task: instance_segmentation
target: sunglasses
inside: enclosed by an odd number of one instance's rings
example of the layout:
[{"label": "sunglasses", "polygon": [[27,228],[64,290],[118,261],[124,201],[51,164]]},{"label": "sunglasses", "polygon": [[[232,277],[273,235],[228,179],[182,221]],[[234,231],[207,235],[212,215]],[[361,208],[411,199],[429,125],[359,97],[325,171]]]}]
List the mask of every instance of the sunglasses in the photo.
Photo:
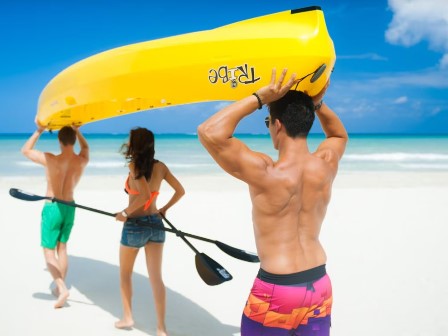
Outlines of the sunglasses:
[{"label": "sunglasses", "polygon": [[267,116],[264,121],[265,121],[265,124],[268,129],[269,127],[270,121],[270,117],[268,116]]}]

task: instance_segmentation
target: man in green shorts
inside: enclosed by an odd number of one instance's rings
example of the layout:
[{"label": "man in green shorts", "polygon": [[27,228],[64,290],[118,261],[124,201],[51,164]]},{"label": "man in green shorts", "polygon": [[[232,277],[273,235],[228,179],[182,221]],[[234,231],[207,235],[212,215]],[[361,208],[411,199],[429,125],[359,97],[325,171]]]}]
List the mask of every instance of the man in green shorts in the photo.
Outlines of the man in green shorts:
[{"label": "man in green shorts", "polygon": [[[57,155],[33,149],[36,143],[45,128],[36,122],[37,129],[22,147],[22,154],[34,162],[43,165],[45,169],[47,181],[47,187],[46,196],[53,197],[73,203],[74,190],[80,179],[89,159],[89,148],[86,140],[77,127],[64,126],[58,133],[61,153]],[[53,278],[56,286],[55,293],[57,297],[55,308],[63,307],[69,295],[65,282],[68,267],[67,244],[74,222],[75,208],[57,203],[46,202],[42,210],[41,233],[41,242],[47,267]],[[77,138],[80,146],[80,151],[77,155],[73,149]]]}]

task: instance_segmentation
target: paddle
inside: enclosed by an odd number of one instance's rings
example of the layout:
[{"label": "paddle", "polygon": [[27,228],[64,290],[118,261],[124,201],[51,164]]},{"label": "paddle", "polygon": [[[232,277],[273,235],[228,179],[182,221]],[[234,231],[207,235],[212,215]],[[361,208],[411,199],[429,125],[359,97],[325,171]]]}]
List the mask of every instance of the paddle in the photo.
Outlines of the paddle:
[{"label": "paddle", "polygon": [[[198,273],[205,283],[209,285],[217,285],[226,281],[230,281],[232,277],[229,272],[218,263],[203,253],[201,253],[184,237],[186,234],[179,231],[174,228],[171,230],[167,228],[158,228],[173,233],[181,237],[186,243],[196,254],[195,259],[196,266]],[[27,201],[31,201],[48,200],[70,206],[75,207],[102,214],[113,217],[115,217],[115,214],[108,212],[88,207],[78,204],[61,200],[53,197],[41,196],[29,193],[12,187],[9,192],[12,197]],[[167,221],[165,217],[163,218]]]},{"label": "paddle", "polygon": [[[260,261],[258,257],[255,253],[233,247],[222,242],[215,240],[188,233],[175,229],[162,228],[163,230],[169,232],[174,233],[179,236],[183,236],[215,244],[219,248],[224,252],[229,255],[237,259],[244,261],[251,262],[255,263]],[[92,208],[70,202],[68,202],[50,197],[40,196],[26,192],[22,190],[14,188],[10,188],[10,196],[23,200],[30,201],[49,200],[53,202],[56,202],[84,209],[90,211],[106,215],[115,217],[115,214]],[[173,228],[175,227],[162,215],[162,218]]]},{"label": "paddle", "polygon": [[212,259],[205,254],[200,252],[186,239],[184,234],[180,234],[180,231],[175,228],[166,218],[163,214],[160,214],[165,221],[180,237],[195,253],[195,261],[197,270],[203,281],[210,285],[216,285],[222,283],[222,282],[231,280],[232,276],[220,265]]}]

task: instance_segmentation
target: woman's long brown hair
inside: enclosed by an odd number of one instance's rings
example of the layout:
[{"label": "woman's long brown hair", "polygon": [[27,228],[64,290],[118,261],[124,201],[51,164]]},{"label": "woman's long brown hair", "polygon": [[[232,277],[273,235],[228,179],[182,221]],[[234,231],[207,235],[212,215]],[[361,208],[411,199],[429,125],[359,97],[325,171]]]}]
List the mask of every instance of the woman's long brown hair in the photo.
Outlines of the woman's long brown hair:
[{"label": "woman's long brown hair", "polygon": [[135,178],[137,179],[144,176],[146,180],[149,180],[151,176],[153,168],[155,162],[157,162],[154,158],[155,153],[154,144],[154,133],[147,129],[138,127],[131,130],[128,143],[122,145],[121,150],[127,161],[134,164],[136,176]]}]

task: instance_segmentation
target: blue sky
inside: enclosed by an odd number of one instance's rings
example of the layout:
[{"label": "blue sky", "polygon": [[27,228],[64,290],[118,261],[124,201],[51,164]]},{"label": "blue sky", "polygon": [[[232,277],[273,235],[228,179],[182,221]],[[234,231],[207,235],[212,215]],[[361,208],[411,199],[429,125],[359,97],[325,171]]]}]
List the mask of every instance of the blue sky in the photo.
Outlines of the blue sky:
[{"label": "blue sky", "polygon": [[[337,59],[326,101],[340,116],[350,133],[448,133],[448,0],[401,0],[281,1],[166,1],[162,2],[146,1],[87,0],[67,1],[3,0],[0,4],[0,114],[3,120],[0,124],[0,133],[27,133],[35,130],[34,119],[39,95],[48,81],[65,68],[82,59],[109,49],[133,43],[213,28],[230,23],[266,14],[313,5],[322,6],[330,34],[335,44]],[[133,126],[145,126],[159,133],[193,133],[199,123],[225,104],[216,102],[174,107],[138,113],[85,125],[82,130],[89,133],[126,133]],[[238,131],[242,133],[258,133],[266,131],[262,121],[267,111],[259,111],[243,122]],[[313,131],[321,131],[316,124]]]}]

